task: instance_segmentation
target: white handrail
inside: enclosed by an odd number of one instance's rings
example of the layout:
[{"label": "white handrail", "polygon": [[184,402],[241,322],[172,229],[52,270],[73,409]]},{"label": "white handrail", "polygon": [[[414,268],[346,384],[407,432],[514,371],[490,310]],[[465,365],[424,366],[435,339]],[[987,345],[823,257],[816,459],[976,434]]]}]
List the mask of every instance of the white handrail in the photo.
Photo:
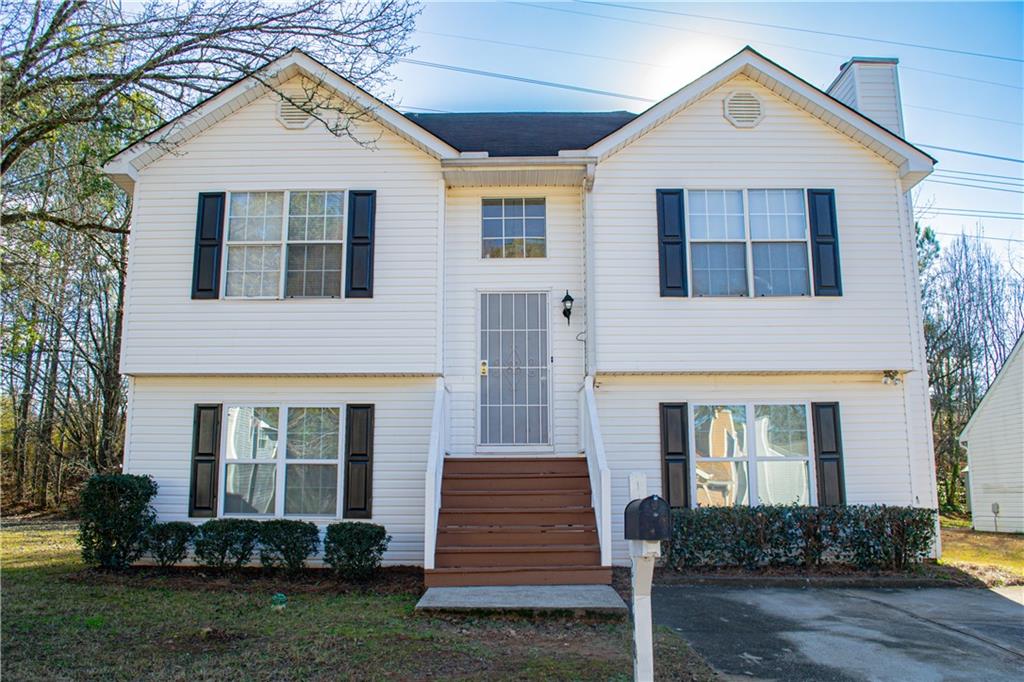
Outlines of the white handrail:
[{"label": "white handrail", "polygon": [[610,471],[607,464],[594,393],[594,378],[588,375],[581,386],[579,407],[580,417],[580,436],[581,446],[586,457],[592,490],[592,505],[595,511],[602,566],[611,566],[611,492]]},{"label": "white handrail", "polygon": [[438,518],[441,501],[441,492],[445,454],[448,446],[448,414],[450,406],[449,390],[445,384],[444,379],[439,376],[436,385],[425,478],[424,553],[424,569],[434,569]]}]

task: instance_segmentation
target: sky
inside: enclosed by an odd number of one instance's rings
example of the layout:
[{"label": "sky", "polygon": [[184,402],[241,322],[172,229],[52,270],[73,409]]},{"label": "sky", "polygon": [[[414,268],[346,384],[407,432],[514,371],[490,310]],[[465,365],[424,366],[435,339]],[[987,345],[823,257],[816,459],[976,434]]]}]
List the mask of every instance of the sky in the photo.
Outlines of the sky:
[{"label": "sky", "polygon": [[[898,57],[907,138],[939,159],[935,174],[913,192],[919,220],[935,229],[944,244],[961,232],[980,234],[1000,254],[1024,252],[1024,3],[915,2],[909,3],[632,3],[625,0],[604,2],[529,3],[426,2],[412,38],[417,50],[395,69],[392,103],[407,111],[640,111],[705,73],[748,44],[816,86],[825,89],[838,73],[839,66],[852,55]],[[455,71],[408,60],[477,70],[603,91],[611,94],[595,94]],[[1005,160],[934,149],[944,147],[1011,159]]]}]

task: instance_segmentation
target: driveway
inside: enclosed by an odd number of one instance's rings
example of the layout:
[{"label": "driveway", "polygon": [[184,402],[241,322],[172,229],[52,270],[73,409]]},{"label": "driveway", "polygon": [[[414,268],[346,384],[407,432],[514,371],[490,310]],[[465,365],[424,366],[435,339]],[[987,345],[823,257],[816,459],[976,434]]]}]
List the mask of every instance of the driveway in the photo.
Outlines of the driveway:
[{"label": "driveway", "polygon": [[1024,680],[1024,587],[991,590],[944,588],[902,589],[763,588],[664,585],[653,588],[654,624],[666,626],[689,642],[710,664],[728,678],[799,681],[841,681]]}]

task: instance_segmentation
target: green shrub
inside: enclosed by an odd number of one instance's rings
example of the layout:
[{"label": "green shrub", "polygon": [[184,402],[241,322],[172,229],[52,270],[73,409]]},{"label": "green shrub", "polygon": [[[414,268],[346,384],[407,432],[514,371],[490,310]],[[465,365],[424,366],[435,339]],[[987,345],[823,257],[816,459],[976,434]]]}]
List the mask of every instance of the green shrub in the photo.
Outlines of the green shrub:
[{"label": "green shrub", "polygon": [[263,566],[269,568],[286,568],[289,573],[297,573],[304,567],[306,559],[317,551],[319,544],[319,531],[315,523],[281,519],[263,521],[260,525],[260,559]]},{"label": "green shrub", "polygon": [[324,560],[335,572],[344,577],[355,580],[365,580],[372,576],[380,566],[383,555],[389,545],[391,538],[383,526],[358,522],[344,522],[328,525],[324,543]]},{"label": "green shrub", "polygon": [[194,543],[196,561],[209,568],[220,570],[230,567],[237,569],[249,562],[252,557],[259,542],[260,524],[257,520],[243,519],[213,519],[199,526]]},{"label": "green shrub", "polygon": [[829,507],[786,506],[724,507],[673,510],[673,539],[669,542],[665,552],[667,565],[678,570],[700,567],[731,567],[800,566],[815,568],[828,563],[848,564],[863,569],[905,570],[918,563],[928,554],[934,540],[935,526],[935,510],[901,507],[852,505]]},{"label": "green shrub", "polygon": [[197,531],[196,526],[191,523],[178,521],[154,524],[148,531],[146,541],[147,549],[161,567],[169,567],[179,563],[187,557],[190,544]]},{"label": "green shrub", "polygon": [[88,564],[105,568],[123,569],[142,556],[145,550],[146,533],[155,520],[155,513],[150,503],[157,491],[158,486],[150,476],[112,474],[108,475],[94,475],[87,480],[81,494],[79,510],[80,520],[78,537],[84,561]]}]

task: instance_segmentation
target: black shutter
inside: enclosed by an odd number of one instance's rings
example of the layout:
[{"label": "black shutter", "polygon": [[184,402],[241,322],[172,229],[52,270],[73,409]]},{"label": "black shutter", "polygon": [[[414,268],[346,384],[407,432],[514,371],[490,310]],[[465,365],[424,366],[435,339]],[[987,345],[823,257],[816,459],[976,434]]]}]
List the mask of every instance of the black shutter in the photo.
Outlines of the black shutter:
[{"label": "black shutter", "polygon": [[193,270],[192,299],[215,299],[219,297],[219,287],[225,200],[225,193],[199,193]]},{"label": "black shutter", "polygon": [[811,238],[815,294],[819,296],[842,296],[842,289],[837,221],[834,189],[809,189],[807,191],[810,220]]},{"label": "black shutter", "polygon": [[194,410],[193,440],[189,505],[189,517],[215,517],[217,512],[217,479],[220,438],[219,434],[222,405],[217,404],[196,404]]},{"label": "black shutter", "polygon": [[811,403],[814,434],[815,460],[818,494],[818,505],[823,506],[842,505],[846,502],[843,464],[839,404],[835,402]]},{"label": "black shutter", "polygon": [[688,427],[687,422],[687,403],[672,404],[662,403],[660,409],[663,496],[668,501],[671,508],[689,508]]},{"label": "black shutter", "polygon": [[346,413],[345,461],[344,479],[345,483],[344,502],[344,518],[372,518],[372,479],[373,457],[374,405],[348,405]]},{"label": "black shutter", "polygon": [[685,241],[684,197],[682,189],[658,189],[656,193],[659,249],[660,293],[662,297],[683,297],[688,296]]},{"label": "black shutter", "polygon": [[373,298],[374,238],[376,198],[376,190],[349,191],[348,214],[348,236],[346,268],[347,272],[345,294],[349,298]]}]

